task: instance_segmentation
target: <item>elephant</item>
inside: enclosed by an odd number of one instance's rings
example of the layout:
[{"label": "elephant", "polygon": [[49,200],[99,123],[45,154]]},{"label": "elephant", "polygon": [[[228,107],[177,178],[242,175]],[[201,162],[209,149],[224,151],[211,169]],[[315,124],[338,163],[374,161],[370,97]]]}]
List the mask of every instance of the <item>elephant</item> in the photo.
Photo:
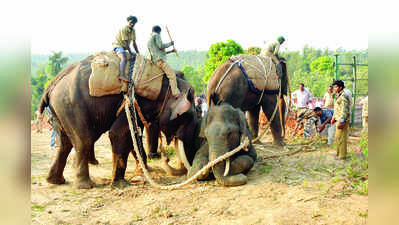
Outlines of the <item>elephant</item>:
[{"label": "elephant", "polygon": [[[241,141],[247,136],[249,140],[248,151],[242,150],[230,157],[229,159],[219,163],[212,167],[212,172],[218,183],[224,186],[235,186],[242,185],[247,183],[247,177],[245,174],[253,167],[257,157],[256,151],[251,142],[251,133],[246,119],[244,114],[240,109],[234,108],[231,105],[225,104],[211,107],[205,117],[202,121],[201,126],[200,137],[205,137],[205,142],[197,152],[194,159],[192,166],[189,170],[188,177],[190,177],[194,175],[210,161],[212,161],[239,146]],[[210,178],[210,171],[208,171],[200,177],[199,180],[205,180]]]},{"label": "elephant", "polygon": [[[74,161],[75,172],[73,186],[77,188],[92,188],[96,184],[90,179],[88,162],[95,162],[94,151],[94,144],[104,132],[108,132],[112,148],[113,169],[112,174],[112,184],[123,182],[127,165],[128,156],[131,151],[135,157],[132,140],[125,111],[123,110],[117,115],[118,110],[121,106],[124,97],[122,93],[97,97],[90,96],[88,82],[91,71],[91,61],[94,56],[90,56],[65,68],[51,81],[43,94],[39,108],[41,114],[47,105],[59,126],[59,132],[61,143],[54,161],[51,166],[46,182],[53,184],[62,184],[66,182],[63,173],[69,153],[74,146],[76,153]],[[153,101],[139,96],[135,97],[145,119],[149,124],[156,123],[169,139],[171,135],[183,141],[184,147],[182,155],[192,162],[199,146],[195,146],[195,140],[200,130],[194,106],[194,94],[193,87],[183,79],[177,77],[177,83],[182,95],[178,99],[168,94],[168,79],[164,76],[160,93],[157,99]],[[147,166],[146,152],[139,152]],[[143,130],[143,122],[138,119],[138,126]],[[141,118],[137,114],[136,118]]]},{"label": "elephant", "polygon": [[[208,105],[217,105],[221,103],[227,103],[236,108],[239,108],[243,111],[248,111],[248,118],[253,139],[254,138],[258,137],[259,123],[258,125],[260,108],[261,107],[267,118],[270,120],[277,103],[276,93],[269,93],[265,91],[264,95],[258,94],[250,90],[249,81],[237,65],[233,66],[230,71],[227,71],[233,63],[230,59],[216,68],[209,81],[207,91],[208,101]],[[280,56],[280,63],[276,65],[277,72],[280,76],[281,82],[281,91],[279,108],[281,112],[276,114],[270,126],[271,128],[273,139],[273,143],[277,145],[284,145],[283,139],[285,132],[285,122],[284,117],[286,106],[283,95],[287,95],[288,80],[285,59]],[[217,91],[216,88],[221,80],[222,81]]]}]

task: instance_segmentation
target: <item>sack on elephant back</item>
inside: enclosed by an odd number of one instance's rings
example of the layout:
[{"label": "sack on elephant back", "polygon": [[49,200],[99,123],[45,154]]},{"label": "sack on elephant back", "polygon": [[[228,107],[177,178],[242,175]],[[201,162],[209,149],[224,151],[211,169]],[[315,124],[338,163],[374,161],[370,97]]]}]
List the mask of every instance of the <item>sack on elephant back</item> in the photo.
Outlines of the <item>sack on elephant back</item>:
[{"label": "sack on elephant back", "polygon": [[[120,59],[113,50],[110,52],[104,52],[96,53],[91,63],[92,72],[89,79],[89,92],[91,96],[99,97],[107,95],[119,94],[121,93],[122,83],[119,79],[119,71]],[[156,100],[160,92],[162,85],[163,72],[155,65],[150,60],[146,59],[141,55],[137,55],[135,64],[133,69],[132,76],[136,87],[135,91],[138,95],[151,100]],[[128,74],[130,63],[128,60],[125,73],[127,76]]]},{"label": "sack on elephant back", "polygon": [[[91,66],[92,72],[89,79],[89,92],[91,96],[99,97],[107,95],[120,94],[121,90],[122,84],[118,77],[119,75],[119,68],[120,60],[114,51],[109,52],[103,52],[95,53],[93,58],[91,62]],[[128,65],[125,67],[128,68]]]},{"label": "sack on elephant back", "polygon": [[135,64],[132,75],[135,85],[135,90],[136,94],[142,97],[152,100],[156,100],[160,93],[162,86],[162,81],[164,73],[159,67],[152,63],[152,61],[148,59],[141,55],[137,55]]},{"label": "sack on elephant back", "polygon": [[241,64],[245,70],[248,76],[248,79],[251,80],[255,88],[261,91],[266,90],[279,90],[279,79],[276,73],[276,65],[272,62],[271,57],[267,57],[254,55],[246,55],[242,54],[240,55],[231,57],[232,61],[240,60]]}]

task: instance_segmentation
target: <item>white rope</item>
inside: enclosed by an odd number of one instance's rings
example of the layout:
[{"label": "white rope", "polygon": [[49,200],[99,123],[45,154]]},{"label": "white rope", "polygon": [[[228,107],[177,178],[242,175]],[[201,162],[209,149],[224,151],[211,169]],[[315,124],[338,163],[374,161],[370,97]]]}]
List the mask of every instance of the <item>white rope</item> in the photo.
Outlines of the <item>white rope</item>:
[{"label": "white rope", "polygon": [[225,73],[219,81],[216,87],[214,92],[216,93],[222,82],[228,74],[232,68],[236,63],[241,63],[243,60],[239,58],[239,59],[233,62]]},{"label": "white rope", "polygon": [[[279,88],[279,93],[277,97],[277,101],[274,111],[270,120],[269,121],[269,122],[263,132],[263,133],[253,140],[253,142],[255,142],[261,139],[265,134],[270,125],[274,118],[277,111],[278,106],[280,101],[280,97],[279,97],[281,94],[281,88]],[[279,81],[279,85],[281,86],[281,78]]]},{"label": "white rope", "polygon": [[[250,144],[247,136],[240,145],[231,151],[225,154],[210,162],[193,176],[185,181],[179,184],[165,185],[161,185],[155,182],[151,177],[145,166],[142,158],[138,148],[137,140],[136,140],[132,123],[130,110],[128,105],[131,105],[131,101],[127,95],[125,95],[126,102],[125,106],[125,110],[129,125],[129,127],[132,139],[133,139],[134,149],[139,160],[139,163],[143,171],[145,177],[150,184],[154,187],[158,189],[167,190],[171,190],[179,188],[184,186],[194,181],[212,167],[216,165],[216,164],[225,160],[243,149],[248,152],[247,146]],[[133,111],[134,115],[135,115],[135,111],[133,106]],[[132,97],[134,101],[134,96],[132,96]],[[137,123],[136,115],[135,119]]]}]

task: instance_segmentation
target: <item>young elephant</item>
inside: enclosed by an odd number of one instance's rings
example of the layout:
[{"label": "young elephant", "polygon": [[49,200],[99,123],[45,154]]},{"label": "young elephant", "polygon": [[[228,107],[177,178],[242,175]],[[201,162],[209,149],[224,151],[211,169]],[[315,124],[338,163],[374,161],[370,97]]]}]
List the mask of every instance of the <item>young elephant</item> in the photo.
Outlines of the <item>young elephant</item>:
[{"label": "young elephant", "polygon": [[[212,169],[214,175],[218,183],[225,186],[235,186],[242,185],[247,183],[247,177],[245,174],[252,168],[257,157],[257,154],[251,142],[251,134],[249,127],[243,112],[239,109],[236,109],[229,105],[225,104],[210,108],[206,116],[202,122],[200,136],[206,138],[206,143],[199,149],[194,158],[193,164],[188,173],[188,177],[191,177],[209,162],[230,151],[240,145],[240,141],[247,137],[250,141],[250,142],[247,148],[249,152],[242,150],[235,154],[227,160],[226,160],[215,165]],[[209,170],[198,179],[201,180],[209,179]]]}]

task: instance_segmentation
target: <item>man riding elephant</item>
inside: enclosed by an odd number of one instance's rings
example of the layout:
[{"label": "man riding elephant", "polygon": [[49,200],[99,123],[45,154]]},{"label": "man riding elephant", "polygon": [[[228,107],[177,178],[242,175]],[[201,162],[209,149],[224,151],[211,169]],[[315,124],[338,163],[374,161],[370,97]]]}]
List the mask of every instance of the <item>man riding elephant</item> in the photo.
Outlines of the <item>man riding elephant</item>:
[{"label": "man riding elephant", "polygon": [[138,55],[139,53],[136,42],[136,36],[134,27],[137,22],[137,18],[134,16],[129,16],[128,18],[127,16],[128,25],[121,29],[118,33],[115,41],[113,44],[113,49],[117,54],[121,60],[120,63],[120,72],[119,79],[125,82],[129,82],[129,79],[125,76],[125,71],[127,60],[126,52],[128,52],[131,57],[133,54],[130,48],[130,43],[132,42],[135,50]]},{"label": "man riding elephant", "polygon": [[280,45],[284,43],[285,39],[283,36],[279,36],[276,41],[271,42],[267,44],[266,48],[262,50],[261,55],[262,56],[267,56],[272,58],[272,59],[275,64],[279,64],[280,63],[280,59],[278,53],[279,53]]},{"label": "man riding elephant", "polygon": [[152,62],[162,69],[166,74],[167,78],[168,77],[172,93],[172,95],[176,97],[180,95],[180,91],[177,87],[176,79],[176,75],[174,71],[169,65],[166,60],[166,54],[168,54],[174,52],[174,50],[166,52],[165,49],[173,45],[175,43],[172,41],[169,43],[163,43],[161,37],[160,32],[161,34],[161,30],[160,26],[157,25],[152,28],[152,32],[151,37],[148,42],[148,47]]}]

